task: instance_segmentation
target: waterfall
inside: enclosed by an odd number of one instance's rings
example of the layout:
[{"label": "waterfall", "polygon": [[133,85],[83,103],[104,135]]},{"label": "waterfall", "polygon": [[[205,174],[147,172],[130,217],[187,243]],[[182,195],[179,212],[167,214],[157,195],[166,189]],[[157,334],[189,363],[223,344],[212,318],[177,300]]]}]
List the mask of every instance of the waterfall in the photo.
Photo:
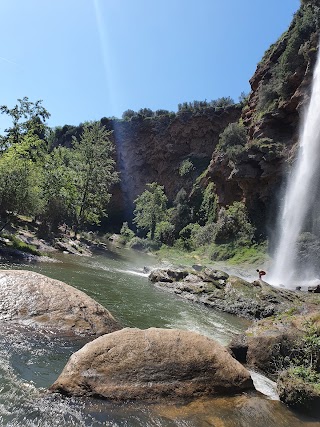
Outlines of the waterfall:
[{"label": "waterfall", "polygon": [[270,273],[270,277],[269,281],[274,285],[283,285],[290,288],[294,287],[294,283],[299,279],[311,279],[312,272],[307,266],[303,272],[297,265],[297,246],[299,235],[304,229],[307,218],[311,212],[316,198],[316,193],[318,188],[320,165],[320,58],[318,52],[318,57],[314,72],[310,102],[305,115],[301,129],[298,156],[290,174],[280,218],[278,232],[279,240],[273,257],[274,263]]}]

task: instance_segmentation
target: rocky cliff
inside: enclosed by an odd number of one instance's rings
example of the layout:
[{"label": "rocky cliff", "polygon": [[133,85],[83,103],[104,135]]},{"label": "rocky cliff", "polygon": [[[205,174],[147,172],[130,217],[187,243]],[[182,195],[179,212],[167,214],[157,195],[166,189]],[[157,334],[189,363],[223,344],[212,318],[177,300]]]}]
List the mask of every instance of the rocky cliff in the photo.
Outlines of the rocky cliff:
[{"label": "rocky cliff", "polygon": [[[113,203],[114,210],[118,211],[119,203],[123,204],[129,213],[132,209],[135,198],[145,190],[145,185],[154,181],[164,186],[167,197],[171,201],[175,198],[176,194],[182,187],[190,191],[194,181],[208,166],[215,148],[219,140],[219,135],[229,123],[236,121],[240,118],[241,110],[241,105],[235,105],[227,108],[216,109],[208,108],[198,111],[190,111],[150,118],[135,117],[128,121],[102,119],[102,124],[113,131],[111,138],[115,142],[118,169],[121,175],[121,185],[115,193]],[[178,171],[186,160],[190,166],[190,170]]]},{"label": "rocky cliff", "polygon": [[235,201],[243,201],[248,207],[251,217],[259,228],[265,228],[269,218],[275,214],[281,187],[284,182],[288,167],[293,161],[299,135],[299,125],[309,99],[312,76],[318,48],[320,21],[320,2],[316,0],[303,1],[300,8],[296,13],[288,30],[280,37],[278,41],[267,50],[250,81],[251,91],[247,104],[242,112],[240,122],[245,128],[247,135],[247,142],[235,156],[230,156],[227,152],[219,151],[214,153],[206,175],[201,182],[205,187],[210,181],[215,183],[220,205],[227,205]]}]

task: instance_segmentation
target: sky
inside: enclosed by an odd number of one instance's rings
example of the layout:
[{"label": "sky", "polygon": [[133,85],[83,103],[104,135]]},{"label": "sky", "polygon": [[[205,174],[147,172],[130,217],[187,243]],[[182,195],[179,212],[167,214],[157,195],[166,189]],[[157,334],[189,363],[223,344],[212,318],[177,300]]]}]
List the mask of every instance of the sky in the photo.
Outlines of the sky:
[{"label": "sky", "polygon": [[[51,114],[49,126],[77,125],[81,122],[114,116],[121,118],[122,113],[128,109],[138,110],[142,108],[177,110],[178,103],[197,100],[210,100],[229,95],[237,101],[241,93],[250,91],[249,81],[265,51],[288,28],[294,13],[299,8],[300,0],[54,0],[0,0],[0,59],[1,81],[0,105],[14,106],[18,98],[29,97],[29,101],[43,100],[43,105]],[[3,114],[0,118],[0,135],[9,123]]]}]

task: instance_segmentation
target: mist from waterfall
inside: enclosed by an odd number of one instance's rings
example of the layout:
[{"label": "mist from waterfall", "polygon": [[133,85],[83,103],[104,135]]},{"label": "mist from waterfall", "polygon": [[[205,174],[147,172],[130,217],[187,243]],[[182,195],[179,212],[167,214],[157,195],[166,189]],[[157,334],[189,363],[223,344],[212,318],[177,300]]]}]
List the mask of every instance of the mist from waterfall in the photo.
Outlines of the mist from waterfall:
[{"label": "mist from waterfall", "polygon": [[289,288],[293,288],[299,280],[312,280],[315,276],[311,266],[307,264],[303,266],[298,261],[298,244],[300,233],[306,230],[306,222],[309,221],[308,228],[313,232],[310,217],[319,219],[319,214],[316,213],[314,209],[316,202],[319,181],[320,161],[320,59],[318,52],[318,57],[314,72],[310,102],[305,115],[300,134],[300,141],[297,159],[293,167],[289,177],[285,196],[279,221],[278,232],[279,240],[273,258],[273,265],[270,274],[269,282],[276,286],[281,284]]}]

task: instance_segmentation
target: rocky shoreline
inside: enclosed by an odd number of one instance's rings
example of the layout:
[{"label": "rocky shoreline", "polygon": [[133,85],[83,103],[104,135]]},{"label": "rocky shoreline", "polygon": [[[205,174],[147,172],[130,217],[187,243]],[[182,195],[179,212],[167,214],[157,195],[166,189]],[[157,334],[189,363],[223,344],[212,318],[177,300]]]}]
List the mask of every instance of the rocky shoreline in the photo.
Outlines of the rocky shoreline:
[{"label": "rocky shoreline", "polygon": [[303,292],[292,291],[287,289],[275,288],[261,280],[257,280],[251,283],[235,276],[230,276],[225,272],[206,267],[199,271],[194,270],[168,269],[156,269],[150,273],[149,278],[151,283],[158,287],[190,301],[202,304],[208,307],[216,309],[245,318],[254,319],[260,319],[269,317],[289,309],[295,305],[301,305],[308,299],[308,295]]},{"label": "rocky shoreline", "polygon": [[237,336],[233,339],[228,348],[233,357],[249,368],[262,373],[277,383],[277,389],[281,401],[300,411],[316,417],[320,417],[320,310],[320,297],[317,286],[306,292],[273,287],[261,280],[257,280],[251,283],[239,278],[211,268],[205,268],[198,270],[158,269],[151,272],[149,276],[149,281],[158,287],[190,301],[242,317],[248,318],[255,321],[251,327],[243,334]]}]

